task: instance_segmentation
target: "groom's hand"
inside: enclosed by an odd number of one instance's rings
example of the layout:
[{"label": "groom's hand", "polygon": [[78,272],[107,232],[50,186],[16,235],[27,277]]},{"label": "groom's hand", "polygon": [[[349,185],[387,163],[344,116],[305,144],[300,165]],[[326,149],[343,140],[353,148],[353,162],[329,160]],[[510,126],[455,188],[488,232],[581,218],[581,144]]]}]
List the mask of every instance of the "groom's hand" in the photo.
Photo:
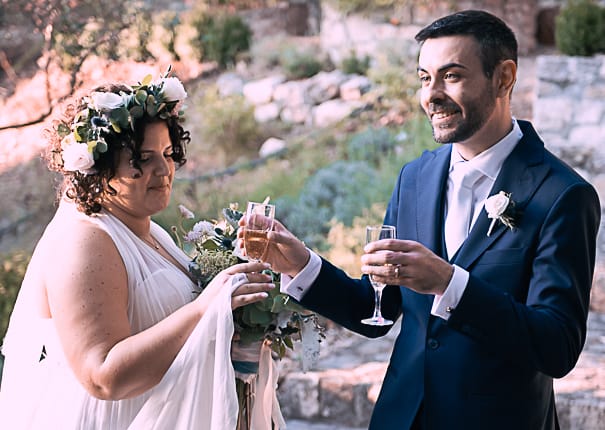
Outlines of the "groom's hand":
[{"label": "groom's hand", "polygon": [[[278,220],[274,220],[273,230],[269,232],[267,236],[269,243],[265,252],[261,259],[271,265],[271,270],[294,277],[306,266],[310,258],[310,254],[304,243],[300,240],[281,224]],[[243,243],[243,228],[238,230],[238,237],[242,239],[240,242]],[[245,220],[242,218],[239,223],[245,229]]]},{"label": "groom's hand", "polygon": [[365,253],[361,258],[363,273],[370,274],[378,281],[391,285],[398,285],[403,286],[423,294],[433,294],[442,295],[450,281],[454,270],[452,265],[418,242],[408,240],[390,239],[385,239],[367,244],[364,248]]}]

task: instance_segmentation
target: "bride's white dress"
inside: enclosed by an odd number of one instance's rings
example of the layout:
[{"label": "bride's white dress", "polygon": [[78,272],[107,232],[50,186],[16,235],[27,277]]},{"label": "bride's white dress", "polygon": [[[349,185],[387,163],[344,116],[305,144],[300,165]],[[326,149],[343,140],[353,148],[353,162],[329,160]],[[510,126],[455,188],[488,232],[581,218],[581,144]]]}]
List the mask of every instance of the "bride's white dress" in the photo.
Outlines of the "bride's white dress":
[{"label": "bride's white dress", "polygon": [[[116,401],[99,400],[87,393],[75,378],[65,359],[52,319],[31,319],[17,300],[2,350],[6,357],[0,393],[0,428],[13,430],[28,429],[92,430],[151,429],[183,430],[187,429],[230,430],[235,429],[238,409],[234,373],[230,358],[230,344],[233,332],[233,322],[230,302],[231,290],[225,287],[225,292],[203,317],[159,384],[150,390],[133,398]],[[72,204],[63,202],[48,229],[52,229],[55,222],[68,222],[84,218],[98,225],[110,234],[118,249],[128,273],[128,316],[134,334],[153,325],[194,298],[194,285],[185,274],[135,235],[115,217],[106,213],[91,217],[79,213]],[[151,234],[185,268],[189,259],[174,243],[169,234],[153,222]],[[25,281],[19,294],[23,294],[30,287]],[[237,287],[244,279],[235,277],[233,288]],[[43,346],[46,354],[40,361]]]}]

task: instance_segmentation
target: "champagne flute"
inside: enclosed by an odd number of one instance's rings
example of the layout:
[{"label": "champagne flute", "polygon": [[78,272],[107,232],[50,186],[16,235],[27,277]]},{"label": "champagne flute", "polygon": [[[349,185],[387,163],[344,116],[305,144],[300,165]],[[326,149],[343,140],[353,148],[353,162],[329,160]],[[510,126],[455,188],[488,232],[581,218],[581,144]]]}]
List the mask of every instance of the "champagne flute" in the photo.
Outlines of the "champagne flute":
[{"label": "champagne flute", "polygon": [[[393,324],[393,321],[384,318],[381,313],[381,305],[382,291],[386,285],[385,283],[378,282],[373,279],[372,275],[368,275],[375,294],[375,305],[373,315],[372,317],[360,321],[364,324],[379,326],[384,326]],[[396,229],[394,226],[384,225],[379,225],[375,226],[366,226],[366,244],[372,242],[383,239],[392,238],[396,238]]]},{"label": "champagne flute", "polygon": [[267,233],[272,230],[275,213],[275,206],[271,204],[266,203],[248,202],[246,214],[246,226],[244,232],[244,246],[245,252],[250,261],[260,262],[267,248],[268,242]]}]

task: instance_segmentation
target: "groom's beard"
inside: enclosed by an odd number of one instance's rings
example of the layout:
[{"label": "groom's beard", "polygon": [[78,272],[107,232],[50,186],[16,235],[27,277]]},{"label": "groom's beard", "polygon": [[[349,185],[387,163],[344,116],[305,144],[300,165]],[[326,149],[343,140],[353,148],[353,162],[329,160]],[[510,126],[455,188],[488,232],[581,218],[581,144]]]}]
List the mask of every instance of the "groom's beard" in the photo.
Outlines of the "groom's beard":
[{"label": "groom's beard", "polygon": [[[433,136],[434,140],[439,143],[451,143],[462,142],[470,138],[486,124],[495,107],[495,100],[491,87],[487,84],[486,91],[480,96],[471,100],[463,100],[464,104],[464,108],[450,99],[437,99],[429,104],[427,115],[432,126]],[[435,126],[431,120],[431,116],[436,112],[446,113],[454,115],[450,121]]]}]

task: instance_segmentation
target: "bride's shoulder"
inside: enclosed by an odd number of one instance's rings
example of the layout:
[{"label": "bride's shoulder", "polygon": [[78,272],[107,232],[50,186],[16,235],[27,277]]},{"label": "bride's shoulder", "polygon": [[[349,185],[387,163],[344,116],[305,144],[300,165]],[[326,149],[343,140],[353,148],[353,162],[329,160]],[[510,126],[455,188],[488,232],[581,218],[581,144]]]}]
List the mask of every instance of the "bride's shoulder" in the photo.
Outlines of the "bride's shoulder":
[{"label": "bride's shoulder", "polygon": [[59,256],[63,256],[79,254],[78,260],[93,255],[98,258],[99,254],[111,256],[115,247],[112,239],[101,223],[95,222],[94,217],[89,217],[83,214],[76,214],[66,213],[59,209],[47,227],[37,247],[39,251],[45,253],[50,252]]}]

